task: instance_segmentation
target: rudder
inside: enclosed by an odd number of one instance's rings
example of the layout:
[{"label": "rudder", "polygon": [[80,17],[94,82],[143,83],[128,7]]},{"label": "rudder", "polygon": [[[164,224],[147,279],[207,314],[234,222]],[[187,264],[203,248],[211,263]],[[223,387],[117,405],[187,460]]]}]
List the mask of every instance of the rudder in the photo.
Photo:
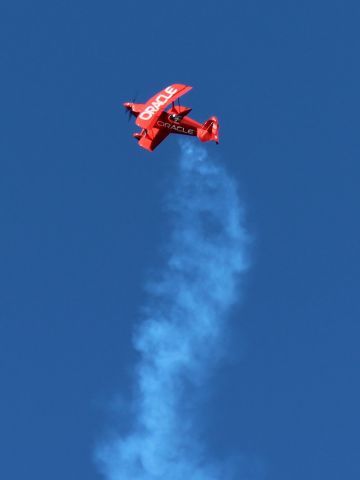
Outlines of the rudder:
[{"label": "rudder", "polygon": [[204,123],[201,128],[198,129],[197,134],[198,137],[200,141],[204,142],[211,141],[215,141],[218,145],[219,141],[219,123],[217,117],[213,116],[204,122]]}]

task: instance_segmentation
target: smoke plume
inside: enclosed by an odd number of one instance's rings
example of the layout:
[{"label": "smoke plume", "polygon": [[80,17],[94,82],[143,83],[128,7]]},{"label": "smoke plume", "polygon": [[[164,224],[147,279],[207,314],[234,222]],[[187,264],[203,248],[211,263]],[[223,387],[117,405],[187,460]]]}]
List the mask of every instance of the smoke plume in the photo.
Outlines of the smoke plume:
[{"label": "smoke plume", "polygon": [[184,143],[173,186],[166,199],[171,227],[164,261],[157,278],[149,281],[143,316],[134,336],[134,343],[140,357],[135,372],[135,397],[132,410],[133,418],[131,431],[126,435],[107,441],[98,449],[97,456],[101,470],[108,480],[223,480],[224,476],[219,465],[208,458],[195,423],[199,406],[199,392],[206,390],[206,379],[211,367],[223,354],[223,336],[230,307],[239,299],[239,282],[242,272],[247,268],[246,253],[247,236],[242,223],[242,215],[235,184],[222,166],[207,156],[204,148]]}]

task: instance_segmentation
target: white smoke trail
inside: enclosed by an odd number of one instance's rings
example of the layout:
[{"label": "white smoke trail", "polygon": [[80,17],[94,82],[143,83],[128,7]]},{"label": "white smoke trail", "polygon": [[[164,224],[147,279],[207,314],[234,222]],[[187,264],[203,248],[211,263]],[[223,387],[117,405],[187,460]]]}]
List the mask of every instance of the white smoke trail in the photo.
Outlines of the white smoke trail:
[{"label": "white smoke trail", "polygon": [[245,270],[247,265],[245,251],[247,239],[242,223],[242,212],[239,206],[235,183],[227,174],[223,167],[208,158],[203,147],[195,147],[187,143],[182,145],[182,153],[173,190],[167,200],[172,222],[172,230],[167,252],[167,259],[158,279],[148,286],[148,301],[144,310],[145,316],[135,335],[135,346],[140,356],[136,374],[136,396],[133,427],[128,436],[116,438],[101,447],[97,453],[100,467],[108,480],[219,480],[224,478],[220,469],[206,458],[205,450],[197,438],[195,422],[197,392],[214,360],[221,354],[222,336],[229,308],[239,297],[239,274]]}]

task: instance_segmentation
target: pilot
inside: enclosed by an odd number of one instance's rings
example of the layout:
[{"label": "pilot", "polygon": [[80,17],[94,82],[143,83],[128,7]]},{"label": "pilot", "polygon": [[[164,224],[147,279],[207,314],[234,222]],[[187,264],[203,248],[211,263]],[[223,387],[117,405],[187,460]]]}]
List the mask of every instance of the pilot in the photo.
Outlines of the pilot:
[{"label": "pilot", "polygon": [[180,123],[182,119],[182,116],[178,114],[177,115],[175,114],[171,114],[170,116],[169,114],[169,119],[176,123]]}]

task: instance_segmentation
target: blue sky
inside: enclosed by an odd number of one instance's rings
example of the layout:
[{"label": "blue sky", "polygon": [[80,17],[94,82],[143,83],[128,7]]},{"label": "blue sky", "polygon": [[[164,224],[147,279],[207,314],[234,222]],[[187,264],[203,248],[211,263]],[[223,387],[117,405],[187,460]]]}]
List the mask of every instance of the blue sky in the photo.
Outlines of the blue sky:
[{"label": "blue sky", "polygon": [[231,359],[213,372],[209,397],[203,402],[204,439],[213,456],[241,452],[254,477],[280,480],[359,478],[359,303],[359,105],[359,2],[290,1],[250,1],[198,2],[193,5],[138,2],[8,2],[0,7],[1,110],[0,121],[0,355],[1,387],[0,406],[1,478],[16,480],[31,476],[39,479],[100,479],[93,461],[94,446],[117,417],[114,398],[131,395],[132,370],[136,357],[130,339],[145,297],[143,286],[150,273],[161,264],[161,248],[170,233],[163,199],[173,177],[180,153],[176,138],[171,137],[152,155],[139,149],[131,137],[134,127],[123,115],[120,104],[137,94],[140,102],[170,83],[179,82],[195,87],[182,101],[193,108],[193,117],[201,121],[216,113],[220,121],[220,146],[208,145],[208,153],[216,155],[239,186],[239,194],[246,208],[246,225],[252,236],[252,264],[241,290],[242,301],[231,312]]}]

